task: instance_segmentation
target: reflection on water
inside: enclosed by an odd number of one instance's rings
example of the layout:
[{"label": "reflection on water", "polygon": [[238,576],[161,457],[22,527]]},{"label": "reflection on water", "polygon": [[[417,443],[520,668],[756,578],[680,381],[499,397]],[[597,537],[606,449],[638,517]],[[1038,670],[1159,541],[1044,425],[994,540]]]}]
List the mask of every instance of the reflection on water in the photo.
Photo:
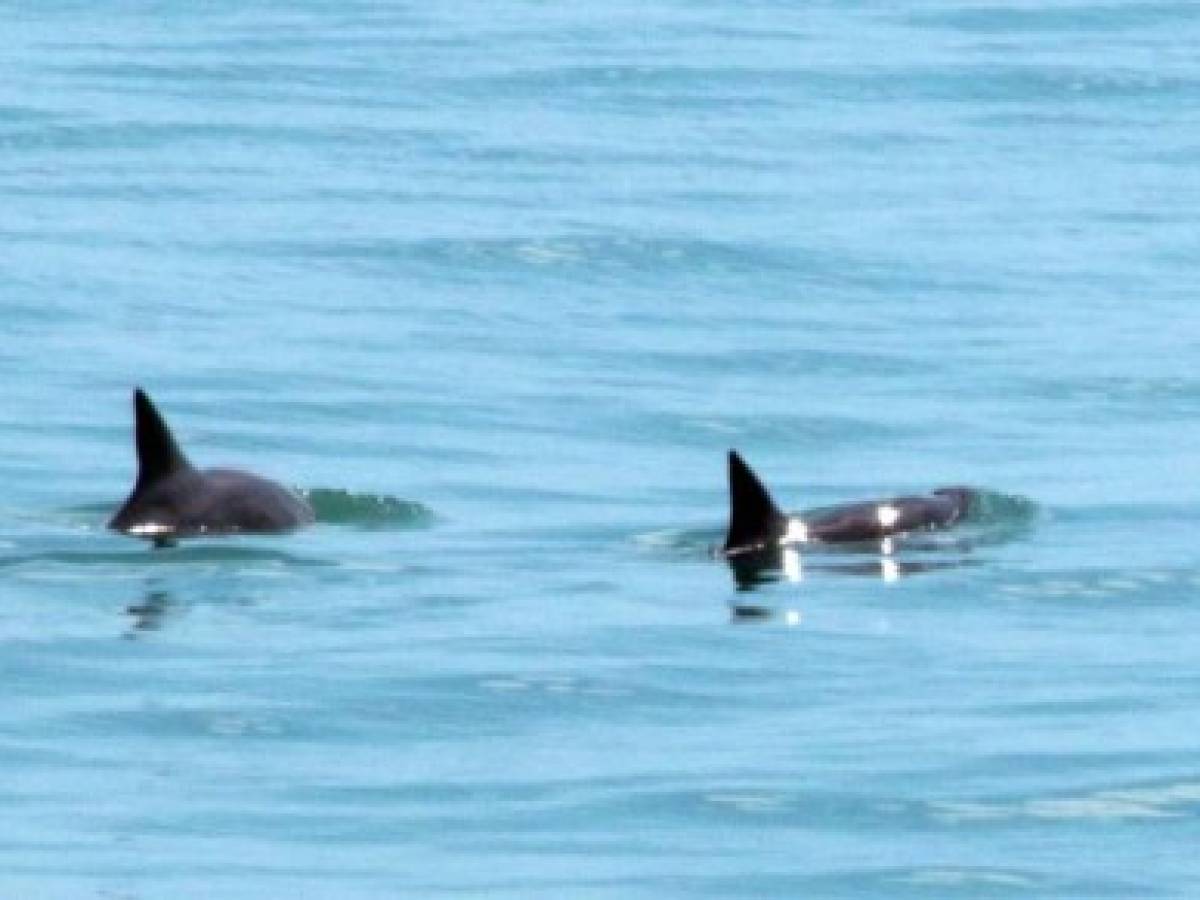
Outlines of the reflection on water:
[{"label": "reflection on water", "polygon": [[[856,547],[851,559],[844,548],[833,550],[810,548],[804,555],[796,547],[781,547],[725,559],[733,576],[736,591],[744,594],[781,582],[799,585],[815,576],[834,575],[874,578],[889,584],[910,576],[930,572],[956,569],[979,564],[979,560],[963,555],[957,548],[941,547],[941,558],[899,556],[896,543],[890,538],[884,541]],[[801,613],[794,609],[780,609],[776,604],[739,601],[731,606],[733,620],[781,619],[788,625],[800,624]],[[926,554],[930,548],[921,548]]]},{"label": "reflection on water", "polygon": [[781,571],[784,578],[790,582],[800,582],[803,576],[802,559],[799,551],[792,547],[783,547],[781,551]]},{"label": "reflection on water", "polygon": [[803,611],[794,608],[780,609],[762,605],[752,604],[736,604],[731,607],[731,621],[735,623],[768,620],[779,621],[790,627],[799,626],[803,620]]},{"label": "reflection on water", "polygon": [[166,590],[149,590],[143,599],[128,606],[124,612],[132,618],[130,629],[125,636],[129,638],[136,638],[139,633],[159,630],[162,626],[165,618],[169,615],[178,611],[180,607]]},{"label": "reflection on water", "polygon": [[762,585],[782,582],[800,583],[813,574],[829,574],[879,578],[885,582],[894,582],[905,576],[932,571],[954,569],[977,564],[976,560],[959,554],[938,559],[922,558],[906,558],[896,554],[894,546],[885,546],[891,542],[885,541],[883,545],[877,545],[878,555],[871,558],[846,560],[817,551],[802,555],[796,548],[788,547],[760,551],[726,559],[739,591],[751,591]]}]

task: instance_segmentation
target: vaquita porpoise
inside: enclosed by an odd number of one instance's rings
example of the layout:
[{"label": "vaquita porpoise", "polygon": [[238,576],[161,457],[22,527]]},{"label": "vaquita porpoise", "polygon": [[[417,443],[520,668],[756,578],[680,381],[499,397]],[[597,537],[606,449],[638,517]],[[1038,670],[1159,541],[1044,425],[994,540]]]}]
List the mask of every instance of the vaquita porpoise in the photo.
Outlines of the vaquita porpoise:
[{"label": "vaquita porpoise", "polygon": [[236,533],[267,533],[288,531],[314,522],[313,508],[295,492],[277,483],[250,473],[226,468],[196,469],[180,450],[170,430],[146,394],[139,388],[134,391],[135,427],[138,473],[132,493],[107,524],[111,529],[166,545],[179,538]]},{"label": "vaquita porpoise", "polygon": [[771,552],[787,546],[878,541],[915,532],[943,529],[952,526],[967,515],[977,494],[973,489],[959,486],[938,488],[927,495],[854,502],[791,516],[780,510],[763,484],[736,451],[730,450],[728,460],[730,516],[727,534],[721,553],[730,559]]}]

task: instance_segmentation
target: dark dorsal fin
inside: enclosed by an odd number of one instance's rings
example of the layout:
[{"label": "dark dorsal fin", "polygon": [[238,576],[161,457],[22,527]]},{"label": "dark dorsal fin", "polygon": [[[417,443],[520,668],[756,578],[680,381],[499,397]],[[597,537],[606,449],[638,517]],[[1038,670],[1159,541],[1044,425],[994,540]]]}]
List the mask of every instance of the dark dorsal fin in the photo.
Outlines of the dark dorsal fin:
[{"label": "dark dorsal fin", "polygon": [[169,428],[144,391],[139,388],[134,391],[136,445],[139,467],[136,489],[142,488],[154,482],[177,472],[190,469],[191,465],[179,448]]},{"label": "dark dorsal fin", "polygon": [[730,498],[730,516],[728,533],[723,550],[728,552],[761,547],[763,543],[783,537],[787,529],[787,516],[778,508],[765,487],[736,451],[730,450],[728,458],[728,474]]}]

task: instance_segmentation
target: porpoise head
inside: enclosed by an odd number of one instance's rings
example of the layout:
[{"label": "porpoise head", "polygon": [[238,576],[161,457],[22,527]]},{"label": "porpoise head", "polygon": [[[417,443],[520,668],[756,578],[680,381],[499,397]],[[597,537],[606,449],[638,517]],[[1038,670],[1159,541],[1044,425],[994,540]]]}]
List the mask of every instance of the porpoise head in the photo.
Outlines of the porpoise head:
[{"label": "porpoise head", "polygon": [[950,521],[956,521],[968,515],[974,502],[979,495],[977,490],[963,486],[949,486],[935,489],[931,493],[936,497],[943,498],[949,501],[955,514]]}]

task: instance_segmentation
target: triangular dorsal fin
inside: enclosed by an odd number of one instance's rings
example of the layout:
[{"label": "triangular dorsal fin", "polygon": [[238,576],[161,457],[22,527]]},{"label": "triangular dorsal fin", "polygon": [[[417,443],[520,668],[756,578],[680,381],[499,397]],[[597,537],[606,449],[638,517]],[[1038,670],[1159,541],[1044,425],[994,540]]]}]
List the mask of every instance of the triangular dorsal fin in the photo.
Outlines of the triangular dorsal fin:
[{"label": "triangular dorsal fin", "polygon": [[139,466],[136,490],[177,472],[190,469],[191,465],[179,448],[169,428],[144,391],[137,387],[134,394],[136,446]]},{"label": "triangular dorsal fin", "polygon": [[726,553],[746,549],[761,549],[764,544],[782,537],[787,532],[787,516],[778,508],[765,487],[736,451],[730,450],[728,457],[728,475],[730,499],[730,515],[728,532],[723,549]]}]

